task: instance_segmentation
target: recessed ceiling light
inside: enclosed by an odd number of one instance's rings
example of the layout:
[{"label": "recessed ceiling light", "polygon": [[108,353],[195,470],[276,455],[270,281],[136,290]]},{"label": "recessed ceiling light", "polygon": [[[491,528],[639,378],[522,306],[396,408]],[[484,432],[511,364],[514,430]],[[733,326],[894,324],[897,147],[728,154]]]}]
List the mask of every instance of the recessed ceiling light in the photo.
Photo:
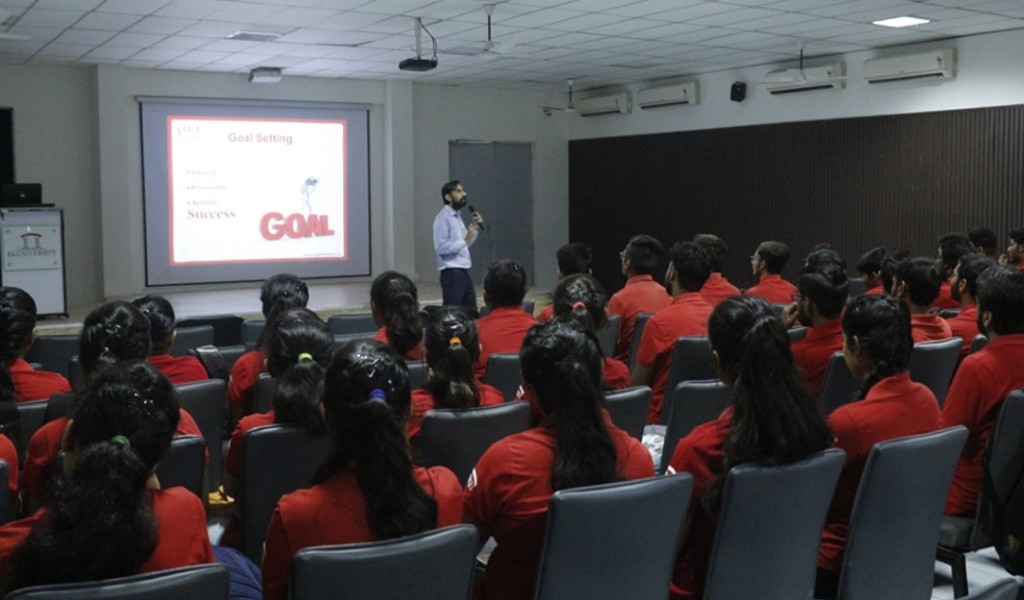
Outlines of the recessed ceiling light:
[{"label": "recessed ceiling light", "polygon": [[873,21],[874,25],[897,28],[914,26],[929,23],[931,20],[908,16],[902,16],[881,20]]},{"label": "recessed ceiling light", "polygon": [[267,42],[273,41],[280,37],[280,34],[276,33],[249,31],[237,31],[224,37],[227,39],[242,41]]}]

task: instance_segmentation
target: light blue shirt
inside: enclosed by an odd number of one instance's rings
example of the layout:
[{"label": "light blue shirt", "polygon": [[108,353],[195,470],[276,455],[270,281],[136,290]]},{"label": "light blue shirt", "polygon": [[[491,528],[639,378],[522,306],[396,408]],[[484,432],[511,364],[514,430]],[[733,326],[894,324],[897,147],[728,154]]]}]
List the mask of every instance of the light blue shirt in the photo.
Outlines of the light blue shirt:
[{"label": "light blue shirt", "polygon": [[471,267],[469,248],[475,241],[475,237],[468,245],[466,242],[467,228],[458,212],[453,209],[450,205],[446,204],[435,217],[433,225],[433,238],[437,269],[458,268],[467,269]]}]

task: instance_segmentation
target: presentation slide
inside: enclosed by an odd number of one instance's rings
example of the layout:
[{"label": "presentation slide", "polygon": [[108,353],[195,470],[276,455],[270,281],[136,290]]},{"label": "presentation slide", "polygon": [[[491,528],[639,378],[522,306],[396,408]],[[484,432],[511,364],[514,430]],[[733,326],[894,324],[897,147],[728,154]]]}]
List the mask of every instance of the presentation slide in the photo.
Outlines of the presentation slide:
[{"label": "presentation slide", "polygon": [[295,106],[235,105],[146,101],[142,101],[144,180],[146,221],[147,286],[260,280],[282,271],[309,278],[369,275],[368,116],[366,109]]}]

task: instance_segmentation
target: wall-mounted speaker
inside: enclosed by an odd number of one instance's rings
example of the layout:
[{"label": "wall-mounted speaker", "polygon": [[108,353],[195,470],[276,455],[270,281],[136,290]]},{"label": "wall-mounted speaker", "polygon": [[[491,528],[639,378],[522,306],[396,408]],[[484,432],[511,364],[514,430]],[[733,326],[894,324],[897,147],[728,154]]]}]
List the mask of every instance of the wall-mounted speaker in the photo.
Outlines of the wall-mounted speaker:
[{"label": "wall-mounted speaker", "polygon": [[746,84],[743,82],[734,82],[731,87],[730,92],[730,99],[736,102],[740,102],[744,100],[746,95]]}]

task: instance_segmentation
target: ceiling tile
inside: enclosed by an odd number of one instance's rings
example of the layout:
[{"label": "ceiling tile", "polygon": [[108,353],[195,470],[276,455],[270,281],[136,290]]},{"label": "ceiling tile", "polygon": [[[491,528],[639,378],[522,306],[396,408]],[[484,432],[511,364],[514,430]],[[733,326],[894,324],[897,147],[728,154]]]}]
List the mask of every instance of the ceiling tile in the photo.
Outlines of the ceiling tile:
[{"label": "ceiling tile", "polygon": [[106,13],[132,14],[137,15],[148,15],[157,10],[169,4],[172,0],[107,0],[96,10]]},{"label": "ceiling tile", "polygon": [[223,0],[174,0],[155,12],[154,14],[158,16],[183,18],[190,19],[201,19],[208,18],[220,11],[228,9],[233,3]]},{"label": "ceiling tile", "polygon": [[53,57],[61,57],[70,60],[74,60],[83,56],[93,49],[95,45],[89,44],[57,43],[50,43],[40,50],[39,55]]},{"label": "ceiling tile", "polygon": [[140,20],[140,15],[99,13],[93,12],[86,15],[74,24],[75,29],[88,29],[112,31],[120,31],[133,25]]},{"label": "ceiling tile", "polygon": [[65,28],[71,26],[85,15],[85,11],[41,9],[33,7],[28,10],[18,18],[17,25],[27,27],[56,27]]},{"label": "ceiling tile", "polygon": [[56,42],[63,44],[79,44],[96,46],[105,42],[115,35],[114,32],[107,31],[89,30],[71,29],[65,31],[57,38]]},{"label": "ceiling tile", "polygon": [[171,35],[179,32],[198,23],[196,20],[183,19],[160,17],[146,17],[127,29],[132,32]]}]

